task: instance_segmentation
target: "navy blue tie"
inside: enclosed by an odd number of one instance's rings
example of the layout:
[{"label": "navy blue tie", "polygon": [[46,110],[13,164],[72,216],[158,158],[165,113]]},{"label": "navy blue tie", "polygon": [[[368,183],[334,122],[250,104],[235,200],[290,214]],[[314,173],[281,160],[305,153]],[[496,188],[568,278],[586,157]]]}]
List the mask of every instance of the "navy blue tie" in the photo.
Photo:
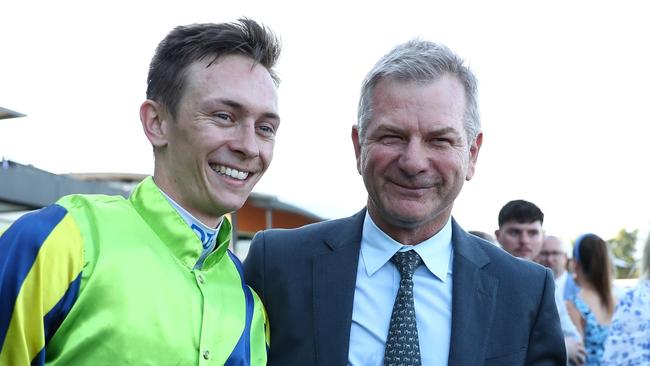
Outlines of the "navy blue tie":
[{"label": "navy blue tie", "polygon": [[390,259],[396,266],[400,273],[400,285],[393,308],[385,351],[384,362],[384,366],[420,366],[421,362],[418,333],[415,313],[413,291],[413,282],[412,277],[415,270],[421,263],[421,258],[413,249],[405,252],[398,252]]}]

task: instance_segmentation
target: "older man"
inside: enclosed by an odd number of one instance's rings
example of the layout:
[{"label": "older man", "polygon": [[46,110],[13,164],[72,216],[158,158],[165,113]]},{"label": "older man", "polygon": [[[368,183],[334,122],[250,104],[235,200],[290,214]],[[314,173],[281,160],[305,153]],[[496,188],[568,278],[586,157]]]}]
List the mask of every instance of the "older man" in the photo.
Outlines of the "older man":
[{"label": "older man", "polygon": [[579,292],[579,288],[575,282],[572,275],[567,270],[567,263],[568,259],[567,252],[561,239],[555,236],[545,236],[541,250],[536,260],[539,263],[551,269],[554,273],[556,288],[556,297],[562,301],[570,299]]},{"label": "older man", "polygon": [[[499,228],[494,232],[503,249],[514,256],[530,261],[537,258],[542,251],[544,236],[543,226],[544,214],[538,206],[531,202],[524,200],[514,200],[505,204],[500,211],[498,217]],[[559,315],[567,352],[568,360],[575,365],[580,365],[584,362],[586,355],[580,335],[572,322],[562,298],[557,296],[555,291],[554,297]]]},{"label": "older man", "polygon": [[465,181],[473,177],[483,138],[480,128],[475,77],[459,58],[446,47],[430,42],[415,40],[398,46],[380,59],[363,83],[357,123],[351,134],[358,169],[368,192],[367,208],[352,217],[317,224],[294,230],[269,230],[256,235],[244,266],[246,278],[265,303],[271,324],[271,345],[268,365],[355,365],[557,365],[565,362],[564,344],[553,296],[553,280],[551,272],[538,265],[516,259],[489,243],[465,232],[451,216],[453,205]]}]

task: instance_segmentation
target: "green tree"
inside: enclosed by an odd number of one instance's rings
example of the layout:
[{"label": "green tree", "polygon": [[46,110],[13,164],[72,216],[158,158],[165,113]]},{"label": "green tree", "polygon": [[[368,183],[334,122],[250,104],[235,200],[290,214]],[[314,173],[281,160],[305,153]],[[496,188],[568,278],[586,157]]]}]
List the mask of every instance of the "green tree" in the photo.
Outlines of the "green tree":
[{"label": "green tree", "polygon": [[637,240],[638,230],[630,231],[626,231],[625,229],[621,229],[614,238],[607,241],[615,258],[616,276],[618,278],[629,278],[638,276],[638,269],[636,266],[636,261],[634,257],[635,251],[635,245]]}]

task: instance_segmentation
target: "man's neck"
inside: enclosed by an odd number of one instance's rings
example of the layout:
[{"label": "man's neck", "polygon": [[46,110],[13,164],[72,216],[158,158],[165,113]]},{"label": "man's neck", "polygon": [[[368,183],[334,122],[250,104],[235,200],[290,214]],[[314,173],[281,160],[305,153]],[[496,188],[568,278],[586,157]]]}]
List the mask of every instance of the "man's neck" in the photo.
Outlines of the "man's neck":
[{"label": "man's neck", "polygon": [[209,228],[217,228],[221,224],[223,216],[214,217],[210,217],[201,214],[195,210],[188,209],[186,204],[175,195],[173,191],[163,184],[158,182],[155,176],[153,177],[154,183],[158,188],[179,213],[185,218],[188,217],[200,223]]},{"label": "man's neck", "polygon": [[385,220],[370,203],[368,206],[368,212],[374,223],[386,234],[399,243],[405,245],[414,245],[423,242],[437,234],[447,223],[450,219],[451,215],[451,208],[446,212],[442,212],[435,218],[426,222],[416,223],[399,222],[398,220]]}]

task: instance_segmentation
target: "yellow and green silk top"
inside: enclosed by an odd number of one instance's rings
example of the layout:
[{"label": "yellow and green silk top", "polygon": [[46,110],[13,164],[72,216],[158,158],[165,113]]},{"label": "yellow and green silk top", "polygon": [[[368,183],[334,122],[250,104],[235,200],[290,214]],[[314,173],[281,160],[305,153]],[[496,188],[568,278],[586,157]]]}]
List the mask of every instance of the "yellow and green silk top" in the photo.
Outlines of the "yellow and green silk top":
[{"label": "yellow and green silk top", "polygon": [[201,268],[194,268],[202,251],[202,243],[149,177],[139,184],[128,200],[119,196],[75,195],[64,197],[55,204],[23,216],[0,235],[0,365],[265,365],[268,342],[268,329],[265,312],[257,295],[244,284],[240,262],[228,249],[232,228],[225,218],[218,235],[216,248],[205,260]]}]

